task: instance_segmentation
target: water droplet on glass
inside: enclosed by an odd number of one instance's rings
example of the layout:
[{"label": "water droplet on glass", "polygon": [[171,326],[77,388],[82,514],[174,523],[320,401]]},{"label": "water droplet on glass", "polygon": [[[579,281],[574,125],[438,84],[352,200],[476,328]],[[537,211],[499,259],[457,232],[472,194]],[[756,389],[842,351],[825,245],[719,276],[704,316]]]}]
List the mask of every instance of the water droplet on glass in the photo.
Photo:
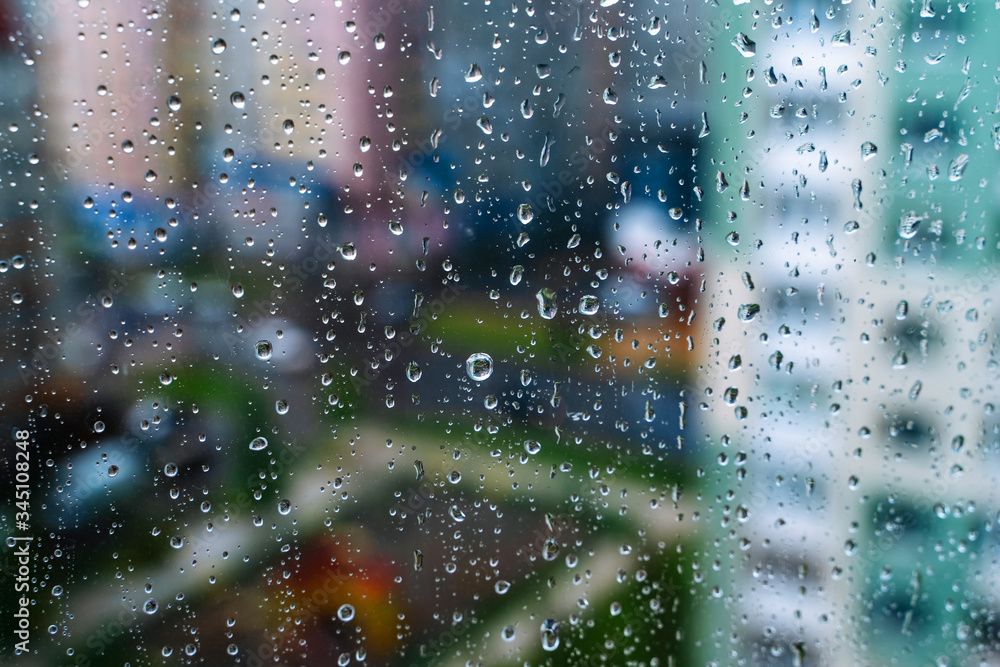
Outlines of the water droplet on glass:
[{"label": "water droplet on glass", "polygon": [[521,282],[523,276],[524,270],[524,265],[515,265],[511,271],[509,280],[511,285],[516,286]]},{"label": "water droplet on glass", "polygon": [[337,615],[338,619],[344,622],[348,622],[353,620],[356,612],[353,606],[349,604],[343,604],[338,608]]},{"label": "water droplet on glass", "polygon": [[280,415],[284,415],[288,413],[289,409],[289,404],[286,400],[282,399],[278,399],[275,404],[276,412]]},{"label": "water droplet on glass", "polygon": [[523,224],[527,224],[531,222],[534,216],[534,212],[529,204],[520,204],[517,210],[517,216],[519,221]]},{"label": "water droplet on glass", "polygon": [[225,41],[222,38],[215,40],[212,46],[212,52],[215,54],[221,54],[225,52],[227,45]]},{"label": "water droplet on glass", "polygon": [[482,353],[476,353],[469,356],[466,362],[466,368],[468,376],[475,381],[483,381],[489,378],[493,371],[493,360],[488,354]]},{"label": "water droplet on glass", "polygon": [[338,60],[339,64],[343,65],[347,65],[350,61],[351,57],[351,53],[345,50],[341,52],[338,56]]},{"label": "water droplet on glass", "polygon": [[255,346],[255,353],[257,358],[261,360],[267,360],[271,358],[273,348],[269,340],[258,340]]},{"label": "water droplet on glass", "polygon": [[115,477],[119,472],[119,466],[115,465],[111,465],[108,469],[107,473],[109,477]]},{"label": "water droplet on glass", "polygon": [[182,102],[179,96],[171,95],[167,100],[167,104],[168,108],[172,111],[179,111],[182,105]]},{"label": "water droplet on glass", "polygon": [[160,374],[159,379],[160,383],[165,386],[171,384],[173,380],[173,376],[169,372],[165,371]]},{"label": "water droplet on glass", "polygon": [[288,515],[291,510],[291,502],[286,499],[282,499],[279,503],[278,510],[281,515]]},{"label": "water droplet on glass", "polygon": [[231,290],[234,297],[238,298],[242,298],[244,295],[244,288],[241,283],[235,283],[231,286]]},{"label": "water droplet on glass", "polygon": [[558,309],[556,302],[556,292],[550,288],[542,288],[536,294],[537,305],[540,316],[544,319],[551,320],[556,316]]},{"label": "water droplet on glass", "polygon": [[406,375],[408,379],[412,382],[417,382],[421,378],[422,374],[422,370],[418,364],[414,361],[410,361],[407,365],[406,370]]},{"label": "water droplet on glass", "polygon": [[294,127],[294,123],[291,119],[287,119],[282,123],[282,128],[285,134],[288,135],[292,134]]},{"label": "water droplet on glass", "polygon": [[970,157],[966,154],[961,154],[952,160],[949,166],[949,181],[955,182],[960,180],[964,174],[965,170],[968,165]]},{"label": "water droplet on glass", "polygon": [[483,74],[478,64],[474,63],[470,67],[468,71],[465,76],[465,80],[470,83],[477,82],[482,79]]},{"label": "water droplet on glass", "polygon": [[245,97],[241,92],[237,91],[230,94],[230,101],[233,107],[239,109],[243,109],[245,106]]},{"label": "water droplet on glass", "polygon": [[756,43],[752,40],[744,33],[740,31],[731,43],[735,46],[739,53],[745,57],[753,57],[756,53]]},{"label": "water droplet on glass", "polygon": [[560,639],[558,635],[559,627],[558,621],[551,619],[546,619],[541,626],[542,648],[546,651],[554,651],[559,647]]},{"label": "water droplet on glass", "polygon": [[151,615],[157,611],[158,607],[156,600],[151,598],[144,603],[143,608],[144,613]]},{"label": "water droplet on glass", "polygon": [[912,214],[909,214],[902,217],[900,220],[898,228],[898,235],[904,239],[911,239],[915,237],[918,231],[923,218]]},{"label": "water droplet on glass", "polygon": [[738,310],[738,318],[742,321],[747,322],[751,321],[756,317],[760,310],[759,304],[742,304]]},{"label": "water droplet on glass", "polygon": [[597,314],[600,304],[600,300],[595,295],[585,295],[581,297],[578,308],[579,312],[584,315],[591,316]]},{"label": "water droplet on glass", "polygon": [[249,443],[249,448],[254,451],[259,451],[265,449],[268,445],[268,441],[263,437],[256,437]]}]

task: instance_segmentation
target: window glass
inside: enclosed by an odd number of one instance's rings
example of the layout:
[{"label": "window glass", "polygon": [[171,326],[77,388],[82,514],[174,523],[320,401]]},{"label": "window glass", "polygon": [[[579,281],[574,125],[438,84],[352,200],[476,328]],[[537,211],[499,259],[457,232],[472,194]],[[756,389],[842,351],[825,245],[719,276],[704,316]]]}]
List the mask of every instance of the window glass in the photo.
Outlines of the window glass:
[{"label": "window glass", "polygon": [[1000,660],[996,380],[1000,59],[992,43],[994,4],[951,0],[524,1],[390,0],[0,1],[0,256],[2,555],[2,663],[33,665],[719,665],[992,664]]}]

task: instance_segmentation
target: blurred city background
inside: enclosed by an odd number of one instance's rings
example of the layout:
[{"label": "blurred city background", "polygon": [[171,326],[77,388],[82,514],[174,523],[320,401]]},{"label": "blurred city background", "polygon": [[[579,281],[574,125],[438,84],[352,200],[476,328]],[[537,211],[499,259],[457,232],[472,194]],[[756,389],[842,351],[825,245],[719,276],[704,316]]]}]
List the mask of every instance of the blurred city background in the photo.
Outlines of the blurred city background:
[{"label": "blurred city background", "polygon": [[[1000,54],[990,42],[1000,5],[946,0],[529,1],[363,0],[152,1],[0,0],[0,329],[1,525],[7,535],[32,534],[30,651],[18,652],[12,624],[0,637],[3,663],[34,665],[1000,665],[999,465],[997,260],[1000,255]],[[31,432],[30,530],[16,527],[14,432]],[[13,618],[17,562],[9,540],[0,558],[0,614]]]}]

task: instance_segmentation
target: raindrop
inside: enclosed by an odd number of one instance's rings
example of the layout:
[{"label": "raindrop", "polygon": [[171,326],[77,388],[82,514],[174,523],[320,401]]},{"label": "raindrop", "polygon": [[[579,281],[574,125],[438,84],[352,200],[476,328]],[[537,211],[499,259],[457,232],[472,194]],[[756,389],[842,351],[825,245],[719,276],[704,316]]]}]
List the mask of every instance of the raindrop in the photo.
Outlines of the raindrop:
[{"label": "raindrop", "polygon": [[600,300],[595,295],[585,295],[581,297],[578,308],[579,312],[584,315],[591,316],[597,314],[600,304]]},{"label": "raindrop", "polygon": [[473,62],[465,76],[466,82],[472,83],[477,82],[482,79],[483,74],[478,64],[474,63]]},{"label": "raindrop", "polygon": [[520,204],[517,211],[518,220],[523,224],[527,224],[531,222],[534,216],[534,213],[530,205],[525,203],[526,204]]},{"label": "raindrop", "polygon": [[[546,619],[541,626],[542,644],[542,648],[546,651],[554,651],[559,647],[560,641],[558,634],[559,628],[559,622],[553,619]],[[602,0],[602,3],[607,0]]]},{"label": "raindrop", "polygon": [[739,53],[745,57],[753,57],[756,53],[756,43],[752,40],[744,33],[740,32],[731,42],[733,46],[735,46]]},{"label": "raindrop", "polygon": [[182,105],[180,97],[175,95],[171,95],[167,100],[168,108],[172,111],[179,111]]},{"label": "raindrop", "polygon": [[556,292],[550,288],[542,288],[536,294],[537,305],[540,316],[544,319],[551,320],[556,316],[558,309],[556,302]]},{"label": "raindrop", "polygon": [[951,161],[948,171],[949,173],[949,180],[953,182],[960,180],[963,176],[970,159],[967,154],[960,154]]},{"label": "raindrop", "polygon": [[509,280],[511,285],[516,286],[521,282],[524,272],[524,265],[515,265],[511,271]]},{"label": "raindrop", "polygon": [[900,220],[898,228],[898,235],[904,239],[911,239],[915,237],[918,232],[921,223],[923,219],[913,214],[909,214],[902,217]]},{"label": "raindrop", "polygon": [[756,317],[760,310],[759,304],[744,304],[739,307],[738,312],[738,318],[742,321],[747,322],[751,321]]},{"label": "raindrop", "polygon": [[279,503],[278,510],[281,515],[288,515],[291,510],[291,502],[286,499],[282,499]]},{"label": "raindrop", "polygon": [[493,371],[493,360],[488,354],[482,353],[476,353],[469,356],[466,362],[466,368],[468,376],[475,381],[483,381],[489,378]]},{"label": "raindrop", "polygon": [[284,415],[288,413],[289,409],[289,403],[284,399],[278,399],[275,404],[276,412],[280,415]]},{"label": "raindrop", "polygon": [[151,598],[145,602],[143,606],[143,610],[146,614],[150,615],[155,614],[158,608],[158,604],[155,600]]},{"label": "raindrop", "polygon": [[349,604],[343,604],[338,608],[337,615],[338,619],[344,622],[351,622],[355,617],[355,608]]},{"label": "raindrop", "polygon": [[255,353],[257,358],[261,360],[267,360],[271,358],[273,348],[269,340],[258,340],[255,346]]},{"label": "raindrop", "polygon": [[421,377],[422,375],[422,370],[418,364],[414,361],[410,361],[407,365],[406,370],[406,375],[409,381],[416,383]]},{"label": "raindrop", "polygon": [[252,451],[259,451],[264,449],[268,446],[268,442],[266,438],[262,437],[256,437],[250,442],[249,447]]},{"label": "raindrop", "polygon": [[245,106],[245,97],[241,92],[237,91],[230,94],[230,101],[233,106],[238,109],[243,109]]},{"label": "raindrop", "polygon": [[217,55],[224,53],[227,47],[226,43],[222,38],[215,40],[212,46],[212,52]]}]

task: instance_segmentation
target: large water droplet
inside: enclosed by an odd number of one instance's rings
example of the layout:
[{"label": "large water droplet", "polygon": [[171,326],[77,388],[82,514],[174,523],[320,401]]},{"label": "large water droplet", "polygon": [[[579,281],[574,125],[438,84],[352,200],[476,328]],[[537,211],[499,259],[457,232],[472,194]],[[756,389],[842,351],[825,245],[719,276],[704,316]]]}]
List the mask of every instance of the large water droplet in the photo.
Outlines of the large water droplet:
[{"label": "large water droplet", "polygon": [[744,33],[740,31],[731,43],[735,46],[739,53],[745,57],[753,57],[756,53],[756,43],[752,40]]},{"label": "large water droplet", "polygon": [[545,319],[551,320],[556,316],[558,309],[556,302],[556,292],[550,288],[542,288],[536,294],[537,305],[540,316]]},{"label": "large water droplet", "polygon": [[266,438],[262,437],[256,437],[249,443],[249,448],[254,451],[259,451],[264,449],[268,446],[268,442]]},{"label": "large water droplet", "polygon": [[473,380],[478,381],[483,381],[489,378],[493,371],[493,360],[488,354],[482,353],[475,353],[468,357],[466,364],[467,375]]},{"label": "large water droplet", "polygon": [[255,353],[257,358],[261,360],[267,360],[271,358],[273,348],[269,340],[258,340],[255,346]]},{"label": "large water droplet", "polygon": [[355,608],[349,604],[343,604],[338,608],[337,615],[338,619],[344,622],[348,622],[353,620],[355,616]]},{"label": "large water droplet", "polygon": [[600,300],[595,295],[585,295],[581,297],[578,308],[581,314],[591,316],[597,314],[600,304]]},{"label": "large water droplet", "polygon": [[477,63],[473,63],[468,71],[465,76],[465,80],[470,83],[477,82],[482,79],[483,74]]}]

